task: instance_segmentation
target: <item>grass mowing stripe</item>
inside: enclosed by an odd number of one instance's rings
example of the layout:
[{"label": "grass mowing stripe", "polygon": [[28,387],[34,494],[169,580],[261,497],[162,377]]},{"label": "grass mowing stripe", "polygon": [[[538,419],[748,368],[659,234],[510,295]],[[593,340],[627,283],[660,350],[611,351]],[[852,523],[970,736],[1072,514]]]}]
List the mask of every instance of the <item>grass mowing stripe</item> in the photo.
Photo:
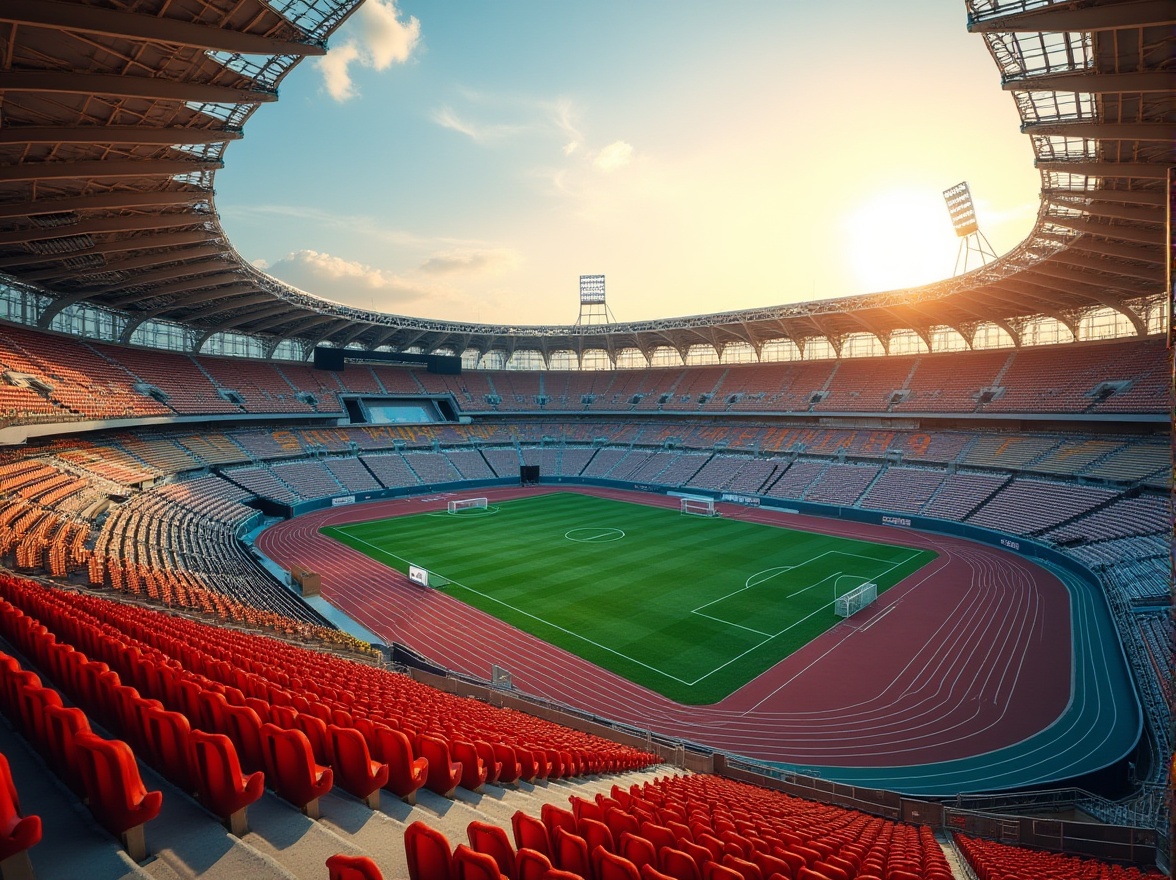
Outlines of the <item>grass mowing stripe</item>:
[{"label": "grass mowing stripe", "polygon": [[[832,611],[835,581],[847,588],[873,579],[883,591],[936,557],[929,551],[797,531],[738,520],[683,516],[676,510],[560,491],[496,504],[496,515],[453,515],[436,512],[322,529],[324,533],[403,572],[410,561],[454,582],[443,590],[509,623],[680,702],[702,704],[722,698],[838,622]],[[566,537],[574,528],[624,536],[611,541],[577,541]]]}]

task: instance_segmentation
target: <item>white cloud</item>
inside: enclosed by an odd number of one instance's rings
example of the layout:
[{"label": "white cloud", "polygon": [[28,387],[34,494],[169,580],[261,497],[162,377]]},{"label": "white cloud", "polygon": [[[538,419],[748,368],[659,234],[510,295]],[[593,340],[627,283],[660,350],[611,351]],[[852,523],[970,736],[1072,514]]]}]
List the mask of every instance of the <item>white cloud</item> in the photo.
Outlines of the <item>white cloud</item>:
[{"label": "white cloud", "polygon": [[458,132],[467,136],[477,143],[486,144],[508,138],[524,130],[525,126],[502,124],[483,125],[464,119],[446,105],[433,112],[432,117],[433,121],[442,127]]},{"label": "white cloud", "polygon": [[568,139],[563,148],[564,156],[570,156],[580,148],[582,140],[582,135],[576,124],[576,115],[574,106],[569,100],[561,99],[554,104],[552,111],[553,120],[557,128]]},{"label": "white cloud", "polygon": [[381,72],[394,64],[402,64],[407,62],[420,41],[420,21],[411,15],[406,22],[401,21],[395,0],[367,0],[354,17],[357,27],[352,29],[352,39],[330,50],[326,56],[317,60],[317,66],[323,77],[325,89],[334,100],[342,102],[354,97],[356,93],[350,69],[354,62]]},{"label": "white cloud", "polygon": [[479,250],[453,250],[435,254],[426,260],[420,267],[421,272],[431,275],[473,274],[484,275],[494,274],[517,267],[521,261],[519,254],[511,249],[500,248]]},{"label": "white cloud", "polygon": [[317,60],[317,66],[324,79],[324,87],[333,99],[340,102],[350,99],[355,93],[349,69],[350,64],[360,59],[360,50],[355,43],[349,42],[334,48],[325,56]]},{"label": "white cloud", "polygon": [[390,272],[321,252],[305,249],[291,253],[269,265],[266,270],[269,274],[310,293],[341,301],[365,304],[375,296],[379,297],[378,308],[388,308],[400,303],[416,300],[428,295],[429,290],[424,286]]},{"label": "white cloud", "polygon": [[611,173],[631,163],[633,156],[633,146],[625,141],[618,140],[610,144],[599,151],[593,160],[594,165],[600,172]]}]

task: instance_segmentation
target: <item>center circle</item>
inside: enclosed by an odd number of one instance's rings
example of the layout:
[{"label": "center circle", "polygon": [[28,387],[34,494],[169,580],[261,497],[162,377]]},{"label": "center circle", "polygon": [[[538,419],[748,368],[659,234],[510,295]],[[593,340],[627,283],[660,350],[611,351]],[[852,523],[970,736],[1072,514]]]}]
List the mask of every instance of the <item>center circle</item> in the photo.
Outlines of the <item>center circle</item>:
[{"label": "center circle", "polygon": [[621,529],[605,527],[590,528],[583,527],[569,530],[563,535],[567,539],[579,543],[608,543],[620,540],[625,537],[625,532]]}]

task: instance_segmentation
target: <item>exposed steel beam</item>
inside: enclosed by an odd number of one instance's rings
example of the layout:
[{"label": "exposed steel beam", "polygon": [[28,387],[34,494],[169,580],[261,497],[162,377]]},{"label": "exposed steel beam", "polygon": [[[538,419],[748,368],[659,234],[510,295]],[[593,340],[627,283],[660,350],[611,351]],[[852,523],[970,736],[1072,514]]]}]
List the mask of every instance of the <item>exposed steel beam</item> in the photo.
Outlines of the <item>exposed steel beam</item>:
[{"label": "exposed steel beam", "polygon": [[1135,0],[1135,2],[1098,3],[1076,8],[1070,4],[1055,4],[1024,12],[1015,12],[981,20],[968,20],[968,31],[974,33],[996,32],[1001,33],[1082,32],[1171,25],[1176,21],[1170,0]]},{"label": "exposed steel beam", "polygon": [[0,204],[0,219],[33,216],[37,214],[144,207],[159,207],[180,205],[209,200],[213,194],[209,192],[167,190],[163,191],[128,192],[109,192],[75,197],[42,199],[31,201]]},{"label": "exposed steel beam", "polygon": [[1047,199],[1048,204],[1081,211],[1089,215],[1148,223],[1162,224],[1164,220],[1164,211],[1153,208],[1116,204],[1098,201],[1087,202],[1082,196],[1078,196],[1072,201],[1055,194]]},{"label": "exposed steel beam", "polygon": [[1126,178],[1163,180],[1167,178],[1168,164],[1162,164],[1073,161],[1069,160],[1038,160],[1033,164],[1040,170],[1107,178]]},{"label": "exposed steel beam", "polygon": [[220,160],[191,160],[165,159],[123,160],[105,160],[35,162],[6,165],[0,165],[0,182],[57,179],[78,179],[156,177],[169,177],[203,171],[215,171],[224,166]]},{"label": "exposed steel beam", "polygon": [[1103,188],[1085,191],[1078,191],[1062,189],[1050,189],[1042,192],[1044,198],[1080,199],[1095,202],[1116,203],[1149,206],[1163,208],[1166,203],[1166,197],[1163,190],[1119,190]]},{"label": "exposed steel beam", "polygon": [[187,213],[179,214],[161,214],[121,216],[83,220],[73,225],[53,227],[48,229],[36,227],[0,232],[0,246],[32,241],[43,241],[80,235],[100,234],[184,227],[203,223],[212,218]]},{"label": "exposed steel beam", "polygon": [[96,144],[167,145],[188,145],[209,144],[239,140],[242,136],[241,130],[191,128],[183,127],[76,125],[63,126],[16,126],[0,127],[0,144]]},{"label": "exposed steel beam", "polygon": [[1161,247],[1142,247],[1131,244],[1094,238],[1090,235],[1085,235],[1073,242],[1064,253],[1071,251],[1082,251],[1117,258],[1157,264],[1162,266],[1164,262],[1164,253]]},{"label": "exposed steel beam", "polygon": [[[181,278],[195,278],[205,274],[234,269],[234,264],[223,259],[213,259],[199,262],[186,262],[136,274],[125,282],[114,285],[108,285],[92,290],[90,295],[99,296],[124,290],[129,285],[141,287]],[[156,294],[157,290],[153,289],[144,294],[135,294],[133,298],[121,297],[108,301],[113,307],[121,308],[124,299],[134,302],[146,295]],[[118,271],[108,266],[103,271]]]},{"label": "exposed steel beam", "polygon": [[1146,295],[1157,291],[1155,285],[1140,280],[1123,277],[1108,279],[1092,275],[1085,270],[1059,265],[1052,261],[1045,261],[1035,265],[1032,271],[1046,276],[1089,286],[1097,290],[1122,290],[1138,295]]},{"label": "exposed steel beam", "polygon": [[1048,135],[1093,138],[1111,141],[1152,141],[1171,142],[1176,141],[1176,123],[1125,123],[1103,122],[1085,120],[1064,122],[1035,122],[1022,124],[1021,129],[1022,133],[1033,135]]},{"label": "exposed steel beam", "polygon": [[212,233],[202,230],[146,236],[114,239],[98,243],[91,247],[65,254],[49,255],[29,253],[0,258],[0,269],[50,263],[59,263],[68,259],[91,255],[104,255],[108,253],[136,250],[155,250],[168,247],[196,244],[204,244],[222,237],[221,233]]},{"label": "exposed steel beam", "polygon": [[75,3],[56,2],[52,0],[5,0],[0,7],[0,20],[21,24],[187,47],[257,55],[323,56],[326,50],[324,44],[285,40],[151,15],[130,13]]},{"label": "exposed steel beam", "polygon": [[1117,275],[1120,275],[1155,283],[1162,284],[1164,279],[1163,266],[1158,263],[1140,266],[1120,261],[1110,262],[1105,258],[1077,253],[1073,249],[1069,249],[1052,258],[1050,262]]},{"label": "exposed steel beam", "polygon": [[190,277],[149,288],[141,293],[141,298],[145,298],[173,294],[182,294],[187,291],[193,291],[225,284],[242,281],[242,277],[238,272],[228,271],[201,277]]},{"label": "exposed steel beam", "polygon": [[1001,87],[1006,91],[1051,91],[1096,94],[1123,94],[1169,92],[1173,89],[1173,75],[1165,70],[1119,73],[1070,72],[1034,75],[1004,79]]},{"label": "exposed steel beam", "polygon": [[1163,245],[1165,236],[1163,228],[1142,228],[1123,225],[1110,226],[1096,222],[1085,217],[1051,217],[1051,222],[1057,225],[1113,239],[1151,245]]},{"label": "exposed steel beam", "polygon": [[274,102],[279,97],[275,90],[238,88],[154,77],[48,71],[0,71],[0,92],[46,93],[96,95],[118,98],[134,98],[150,100],[199,103],[250,104]]},{"label": "exposed steel beam", "polygon": [[[182,252],[164,252],[148,254],[115,263],[109,263],[90,271],[95,272],[126,272],[168,263],[174,263],[181,260],[192,260],[225,254],[225,248],[218,246],[208,246],[188,249]],[[60,266],[21,274],[21,280],[37,283],[67,276],[72,280],[77,280],[79,275],[86,275]],[[90,290],[77,295],[81,298],[107,292]]]}]

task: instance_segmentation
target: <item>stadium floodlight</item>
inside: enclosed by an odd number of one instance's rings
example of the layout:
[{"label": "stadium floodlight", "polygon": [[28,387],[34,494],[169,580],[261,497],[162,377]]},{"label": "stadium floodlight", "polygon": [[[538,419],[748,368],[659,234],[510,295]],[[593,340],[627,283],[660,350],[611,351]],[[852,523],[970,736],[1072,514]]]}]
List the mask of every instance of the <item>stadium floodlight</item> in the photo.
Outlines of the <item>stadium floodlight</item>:
[{"label": "stadium floodlight", "polygon": [[613,323],[613,319],[606,303],[605,286],[605,275],[580,275],[579,280],[580,302],[579,315],[576,322],[576,326],[587,325],[596,325]]},{"label": "stadium floodlight", "polygon": [[963,181],[942,192],[956,234],[961,240],[955,267],[954,276],[968,272],[969,257],[974,253],[980,258],[980,267],[997,258],[994,250],[979,228],[974,206],[967,181]]}]

